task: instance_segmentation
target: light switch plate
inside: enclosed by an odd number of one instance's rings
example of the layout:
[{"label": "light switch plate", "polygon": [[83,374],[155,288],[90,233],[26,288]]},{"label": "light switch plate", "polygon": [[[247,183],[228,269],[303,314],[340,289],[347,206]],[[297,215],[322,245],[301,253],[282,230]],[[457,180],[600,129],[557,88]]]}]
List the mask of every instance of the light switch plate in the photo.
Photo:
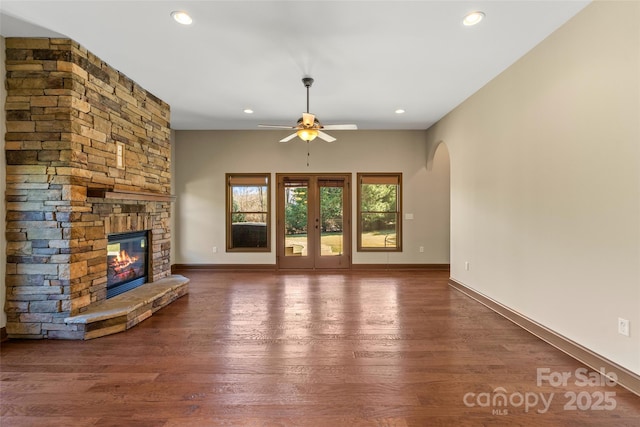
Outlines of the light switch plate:
[{"label": "light switch plate", "polygon": [[120,169],[124,169],[125,168],[124,163],[124,151],[125,153],[124,144],[121,142],[117,142],[116,145],[116,167]]}]

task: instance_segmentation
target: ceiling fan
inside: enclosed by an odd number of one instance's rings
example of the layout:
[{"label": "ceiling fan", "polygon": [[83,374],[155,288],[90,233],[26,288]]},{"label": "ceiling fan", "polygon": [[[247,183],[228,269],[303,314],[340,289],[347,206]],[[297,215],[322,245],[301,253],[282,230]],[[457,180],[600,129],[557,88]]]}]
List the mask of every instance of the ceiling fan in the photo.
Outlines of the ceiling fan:
[{"label": "ceiling fan", "polygon": [[322,131],[325,130],[357,130],[357,125],[353,124],[331,125],[322,125],[314,114],[309,113],[309,89],[315,80],[310,77],[304,77],[302,81],[307,91],[307,111],[303,113],[301,118],[297,122],[296,126],[276,125],[270,125],[260,124],[259,127],[285,129],[294,129],[297,131],[279,141],[282,142],[288,142],[297,136],[302,140],[308,143],[318,137],[327,142],[333,142],[337,139]]}]

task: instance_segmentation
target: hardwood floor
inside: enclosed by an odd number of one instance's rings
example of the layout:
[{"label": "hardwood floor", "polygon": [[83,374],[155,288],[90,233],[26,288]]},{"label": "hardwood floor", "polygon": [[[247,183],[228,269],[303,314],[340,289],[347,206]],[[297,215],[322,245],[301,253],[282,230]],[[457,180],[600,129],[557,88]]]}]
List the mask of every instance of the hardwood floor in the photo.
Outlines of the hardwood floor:
[{"label": "hardwood floor", "polygon": [[[88,341],[8,341],[1,345],[1,426],[467,426],[493,425],[571,426],[639,426],[640,398],[618,386],[585,385],[579,381],[582,365],[447,285],[447,272],[401,271],[364,271],[340,273],[217,272],[193,271],[180,273],[191,279],[190,293],[127,332]],[[537,369],[546,369],[552,379],[564,372],[571,373],[566,386],[555,387],[545,380],[538,384]]]}]

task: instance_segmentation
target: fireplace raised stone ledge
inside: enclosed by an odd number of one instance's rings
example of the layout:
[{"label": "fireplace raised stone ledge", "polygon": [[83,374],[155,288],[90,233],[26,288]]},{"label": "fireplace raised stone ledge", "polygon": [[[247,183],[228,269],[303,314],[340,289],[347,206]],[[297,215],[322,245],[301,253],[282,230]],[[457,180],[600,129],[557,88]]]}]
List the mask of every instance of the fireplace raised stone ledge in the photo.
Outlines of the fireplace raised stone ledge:
[{"label": "fireplace raised stone ledge", "polygon": [[171,194],[169,106],[72,40],[40,38],[6,38],[6,119],[5,152],[7,168],[6,193],[6,295],[7,333],[10,338],[80,338],[78,323],[65,321],[91,311],[106,300],[107,234],[134,231],[149,231],[149,249],[148,282],[156,283],[170,276],[170,231]]},{"label": "fireplace raised stone ledge", "polygon": [[151,316],[155,312],[188,293],[188,279],[179,275],[172,275],[155,282],[147,283],[137,288],[117,296],[93,305],[86,311],[81,314],[65,318],[64,322],[70,329],[65,332],[64,338],[75,339],[83,339],[87,340],[125,331]]}]

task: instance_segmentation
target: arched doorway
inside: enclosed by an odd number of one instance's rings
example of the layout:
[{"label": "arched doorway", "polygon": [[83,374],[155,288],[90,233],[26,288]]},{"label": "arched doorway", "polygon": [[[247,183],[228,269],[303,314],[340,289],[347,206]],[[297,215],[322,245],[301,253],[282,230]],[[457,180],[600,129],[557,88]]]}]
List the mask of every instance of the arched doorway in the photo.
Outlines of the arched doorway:
[{"label": "arched doorway", "polygon": [[451,259],[451,186],[450,178],[451,174],[451,162],[449,150],[443,140],[428,143],[427,150],[426,166],[428,178],[435,190],[436,196],[432,202],[437,204],[432,211],[434,216],[432,220],[442,224],[447,224],[447,227],[439,227],[431,237],[446,244],[446,263],[449,264]]}]

